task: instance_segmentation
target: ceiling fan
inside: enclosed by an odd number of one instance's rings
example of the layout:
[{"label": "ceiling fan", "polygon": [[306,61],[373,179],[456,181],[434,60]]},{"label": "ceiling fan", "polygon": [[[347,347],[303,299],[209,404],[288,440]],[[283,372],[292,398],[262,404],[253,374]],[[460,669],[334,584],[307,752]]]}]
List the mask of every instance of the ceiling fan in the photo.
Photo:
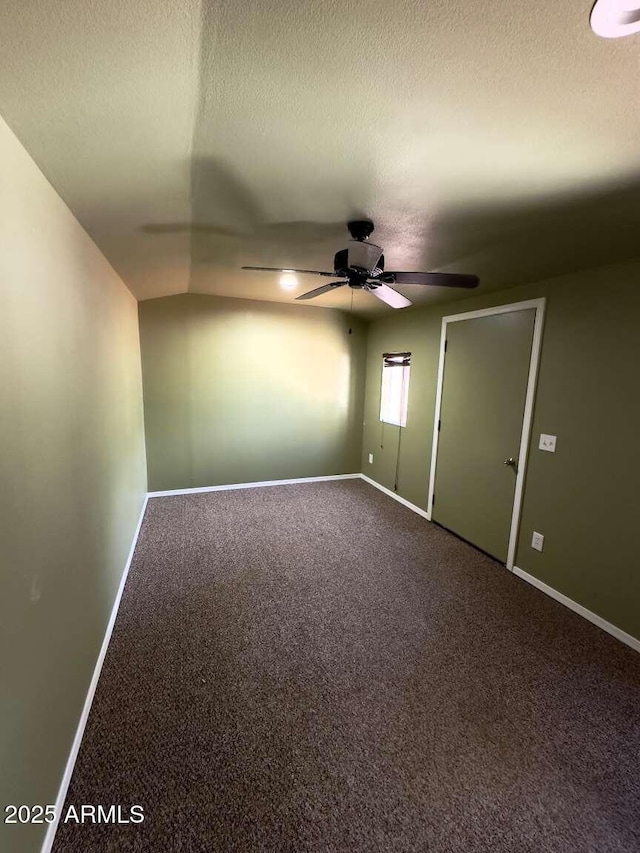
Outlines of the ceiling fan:
[{"label": "ceiling fan", "polygon": [[328,283],[296,297],[297,301],[311,299],[346,285],[354,289],[365,290],[391,307],[397,309],[408,307],[414,303],[389,285],[403,284],[468,288],[475,288],[479,283],[478,277],[474,275],[430,272],[413,272],[385,271],[383,251],[381,247],[367,241],[374,229],[374,223],[368,220],[350,221],[347,226],[352,238],[349,242],[348,248],[337,252],[334,258],[334,272],[310,270],[270,268],[243,265],[242,269],[248,270],[304,274],[344,279]]}]

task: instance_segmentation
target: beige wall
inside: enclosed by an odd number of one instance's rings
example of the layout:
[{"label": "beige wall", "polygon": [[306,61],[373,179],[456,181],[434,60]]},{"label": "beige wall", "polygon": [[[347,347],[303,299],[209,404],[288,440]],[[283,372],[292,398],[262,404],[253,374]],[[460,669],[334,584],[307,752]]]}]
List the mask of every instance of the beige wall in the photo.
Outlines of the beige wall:
[{"label": "beige wall", "polygon": [[[401,439],[398,494],[426,509],[429,477],[441,323],[441,316],[546,295],[547,310],[529,463],[516,565],[633,635],[640,638],[640,574],[636,536],[640,458],[640,377],[640,263],[578,273],[484,297],[476,297],[444,307],[399,312],[372,324],[369,328],[362,471],[388,488],[393,488],[398,444],[398,428],[386,426],[382,434],[379,416],[381,357],[384,351],[413,351],[407,428]],[[554,455],[536,450],[540,432],[558,435],[557,451]],[[529,548],[533,529],[546,535],[542,554]],[[367,455],[374,452],[374,465],[368,464]]]},{"label": "beige wall", "polygon": [[[0,745],[0,805],[54,803],[143,502],[146,482],[137,307],[135,300],[4,123],[0,120]],[[40,826],[9,828],[0,822],[0,849],[17,853],[38,851],[44,830]]]},{"label": "beige wall", "polygon": [[158,490],[358,472],[360,468],[366,330],[363,323],[335,310],[190,294],[140,302],[140,319],[149,482],[149,490]]}]

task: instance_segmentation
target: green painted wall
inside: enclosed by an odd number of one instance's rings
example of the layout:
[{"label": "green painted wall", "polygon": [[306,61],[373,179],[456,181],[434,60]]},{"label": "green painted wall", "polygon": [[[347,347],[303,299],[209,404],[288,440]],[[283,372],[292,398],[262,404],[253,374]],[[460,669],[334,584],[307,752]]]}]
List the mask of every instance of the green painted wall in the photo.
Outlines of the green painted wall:
[{"label": "green painted wall", "polygon": [[144,301],[139,304],[149,485],[150,490],[157,490],[359,472],[361,453],[366,325],[339,311],[303,306],[189,294]]},{"label": "green painted wall", "polygon": [[[0,804],[54,804],[143,502],[146,482],[137,306],[135,300],[0,118],[0,484]],[[44,834],[42,825],[10,827],[0,821],[0,849],[17,853],[38,851]]]},{"label": "green painted wall", "polygon": [[[369,325],[362,471],[385,487],[394,488],[399,428],[379,424],[380,361],[384,351],[413,351],[407,427],[400,441],[398,494],[426,509],[430,467],[441,321],[441,316],[541,296],[547,297],[547,311],[516,565],[633,635],[640,638],[640,573],[636,532],[640,470],[640,332],[640,263],[592,270],[449,305],[399,312]],[[557,453],[549,454],[536,449],[540,432],[558,435]],[[542,554],[529,548],[533,529],[546,535]],[[368,464],[367,457],[372,451],[375,463]]]}]

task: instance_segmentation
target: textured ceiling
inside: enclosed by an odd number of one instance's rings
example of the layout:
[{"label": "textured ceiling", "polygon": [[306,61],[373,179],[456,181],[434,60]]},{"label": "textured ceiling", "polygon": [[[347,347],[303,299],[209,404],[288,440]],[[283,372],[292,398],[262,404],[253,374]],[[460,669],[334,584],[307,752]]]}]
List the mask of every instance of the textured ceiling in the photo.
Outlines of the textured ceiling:
[{"label": "textured ceiling", "polygon": [[[377,223],[373,239],[384,246],[387,268],[462,271],[480,274],[483,290],[493,290],[552,275],[640,255],[640,111],[637,107],[640,72],[640,36],[612,41],[597,38],[589,28],[590,2],[459,0],[219,0],[215,2],[89,0],[5,0],[0,9],[0,112],[139,299],[187,291],[287,301],[296,295],[279,289],[277,276],[240,271],[241,264],[331,269],[333,255],[349,238],[343,223],[355,215],[369,215]],[[407,286],[398,288],[415,301],[448,300],[465,292]],[[363,315],[391,311],[368,295],[356,293],[355,309]],[[348,307],[351,294],[346,288],[315,300],[318,306]],[[305,277],[302,290],[318,286],[323,280]]]}]

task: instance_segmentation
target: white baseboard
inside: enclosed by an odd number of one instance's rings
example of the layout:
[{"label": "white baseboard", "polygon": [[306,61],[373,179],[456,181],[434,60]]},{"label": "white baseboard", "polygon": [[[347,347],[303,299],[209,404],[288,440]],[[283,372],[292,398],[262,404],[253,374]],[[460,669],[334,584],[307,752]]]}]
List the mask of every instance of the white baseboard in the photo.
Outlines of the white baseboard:
[{"label": "white baseboard", "polygon": [[532,575],[514,566],[513,573],[546,594],[613,636],[636,651],[640,653],[640,639],[634,637],[566,596]]},{"label": "white baseboard", "polygon": [[277,480],[252,482],[201,487],[181,489],[149,492],[148,497],[150,498],[221,491],[274,486],[290,485],[305,483],[361,478],[359,473],[345,474]]},{"label": "white baseboard", "polygon": [[115,622],[142,524],[149,496],[145,496],[138,522],[116,596],[89,687],[74,739],[61,782],[55,806],[55,820],[49,824],[40,853],[50,853],[64,805],[68,789],[88,718]]},{"label": "white baseboard", "polygon": [[410,502],[404,498],[365,475],[361,473],[359,476],[366,482],[373,486],[411,510],[429,521],[431,520],[430,516],[427,511]]}]

